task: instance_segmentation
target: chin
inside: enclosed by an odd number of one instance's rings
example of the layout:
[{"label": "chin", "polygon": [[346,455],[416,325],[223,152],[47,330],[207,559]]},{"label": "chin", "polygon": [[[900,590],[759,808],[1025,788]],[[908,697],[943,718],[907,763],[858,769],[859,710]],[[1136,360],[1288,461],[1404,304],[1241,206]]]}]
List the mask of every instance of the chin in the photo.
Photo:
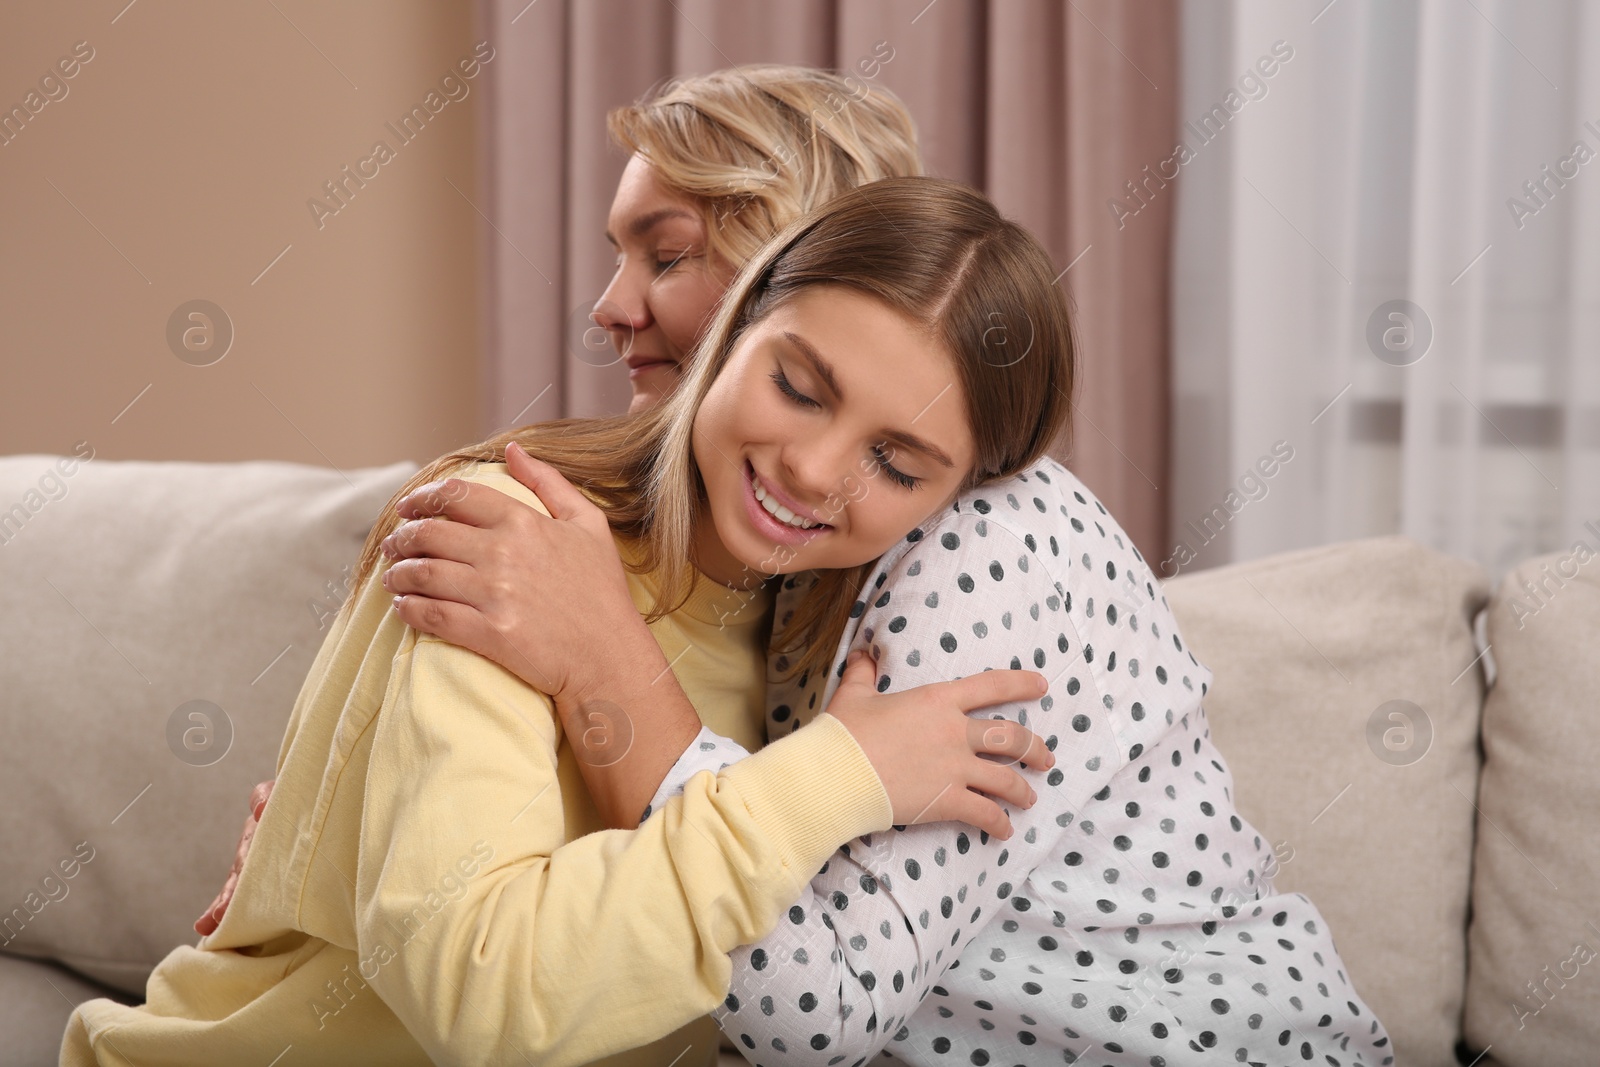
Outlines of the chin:
[{"label": "chin", "polygon": [[633,414],[639,413],[652,407],[657,403],[665,398],[665,393],[649,388],[635,391],[629,404],[628,413]]},{"label": "chin", "polygon": [[787,550],[780,546],[759,545],[753,546],[762,550],[753,560],[746,560],[741,554],[741,561],[753,571],[767,575],[789,575],[815,569],[835,569],[837,553],[818,546],[804,546]]},{"label": "chin", "polygon": [[633,380],[633,394],[629,407],[629,413],[637,413],[665,400],[674,392],[681,379],[679,365],[656,368]]}]

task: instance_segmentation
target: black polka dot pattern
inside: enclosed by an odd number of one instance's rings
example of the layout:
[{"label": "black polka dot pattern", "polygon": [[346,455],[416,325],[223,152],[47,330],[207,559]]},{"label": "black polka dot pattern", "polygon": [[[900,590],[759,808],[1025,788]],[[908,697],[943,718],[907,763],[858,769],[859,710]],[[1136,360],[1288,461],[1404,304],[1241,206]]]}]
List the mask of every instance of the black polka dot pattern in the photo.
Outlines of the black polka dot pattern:
[{"label": "black polka dot pattern", "polygon": [[[767,940],[735,951],[732,987],[717,1021],[753,1064],[861,1064],[875,1056],[921,1064],[1180,1064],[1221,1061],[1256,1064],[1386,1065],[1394,1061],[1387,1033],[1354,989],[1323,918],[1307,897],[1274,891],[1275,851],[1234,809],[1232,775],[1212,742],[1202,704],[1212,673],[1188,651],[1151,568],[1102,504],[1066,469],[1047,459],[1025,474],[970,491],[879,560],[828,673],[782,682],[782,657],[769,663],[768,739],[796,730],[828,704],[849,650],[869,646],[877,655],[880,691],[897,691],[995,668],[1029,667],[1050,678],[1049,692],[1034,702],[973,713],[1019,720],[1049,740],[1058,765],[1046,774],[1023,771],[1040,798],[1030,810],[1008,810],[1015,834],[1004,842],[956,822],[899,828],[850,842],[831,858]],[[658,803],[699,770],[719,767],[738,755],[703,732],[665,782]],[[777,626],[785,625],[814,576],[788,578],[776,602]]]}]

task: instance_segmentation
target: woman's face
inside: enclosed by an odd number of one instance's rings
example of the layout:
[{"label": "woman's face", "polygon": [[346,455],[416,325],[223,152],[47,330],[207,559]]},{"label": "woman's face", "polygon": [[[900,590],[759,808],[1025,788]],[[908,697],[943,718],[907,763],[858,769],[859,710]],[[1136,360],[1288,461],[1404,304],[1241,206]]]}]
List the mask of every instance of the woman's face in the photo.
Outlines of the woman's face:
[{"label": "woman's face", "polygon": [[925,518],[949,505],[974,465],[974,444],[953,359],[927,330],[872,297],[842,286],[820,285],[804,289],[744,332],[702,403],[693,427],[693,455],[706,488],[709,514],[695,530],[695,565],[709,576],[735,587],[747,585],[751,571],[765,575],[850,567],[877,558]]},{"label": "woman's face", "polygon": [[612,344],[628,368],[633,394],[629,410],[637,412],[652,405],[673,391],[687,360],[735,271],[721,261],[707,262],[705,225],[701,211],[691,199],[663,187],[644,158],[635,153],[626,165],[610,210],[606,236],[617,253],[615,274],[597,304],[592,316],[607,332]]}]

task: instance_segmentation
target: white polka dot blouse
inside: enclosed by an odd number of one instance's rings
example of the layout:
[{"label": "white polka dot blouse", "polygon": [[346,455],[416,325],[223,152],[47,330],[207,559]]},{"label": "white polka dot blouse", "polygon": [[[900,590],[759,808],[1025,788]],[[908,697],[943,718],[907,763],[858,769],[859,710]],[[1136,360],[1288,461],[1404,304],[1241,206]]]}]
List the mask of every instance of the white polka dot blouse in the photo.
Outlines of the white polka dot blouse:
[{"label": "white polka dot blouse", "polygon": [[[879,691],[897,691],[995,669],[1035,668],[1050,680],[1046,696],[971,714],[1020,721],[1048,740],[1058,762],[1048,773],[1021,770],[1040,798],[1026,811],[1005,806],[1015,834],[1004,842],[955,821],[897,828],[843,845],[767,939],[734,952],[732,986],[716,1020],[750,1062],[767,1065],[861,1065],[872,1059],[931,1065],[1080,1063],[1152,1067],[1196,1063],[1387,1065],[1394,1061],[1387,1033],[1355,989],[1322,916],[1307,897],[1272,888],[1280,855],[1236,810],[1228,765],[1212,743],[1202,704],[1212,673],[1187,649],[1155,576],[1110,513],[1069,470],[1046,458],[1025,473],[969,491],[883,556],[872,570],[826,677],[791,677],[783,656],[768,659],[768,740],[797,729],[825,708],[853,647],[875,652]],[[746,753],[704,728],[659,789],[647,814],[701,770],[715,771]],[[786,579],[775,604],[780,628],[815,578],[809,573]]]}]

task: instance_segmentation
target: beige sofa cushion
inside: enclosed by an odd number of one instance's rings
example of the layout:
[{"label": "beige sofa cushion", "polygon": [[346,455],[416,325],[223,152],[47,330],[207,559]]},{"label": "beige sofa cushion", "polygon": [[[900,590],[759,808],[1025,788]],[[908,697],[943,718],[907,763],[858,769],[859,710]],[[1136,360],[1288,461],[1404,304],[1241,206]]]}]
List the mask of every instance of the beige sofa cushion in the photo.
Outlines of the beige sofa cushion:
[{"label": "beige sofa cushion", "polygon": [[[1483,689],[1470,624],[1489,596],[1487,577],[1477,564],[1443,555],[1402,536],[1352,541],[1194,573],[1163,584],[1190,648],[1215,674],[1205,705],[1217,745],[1233,771],[1241,813],[1280,851],[1279,889],[1305,893],[1325,915],[1352,981],[1388,1029],[1403,1067],[1454,1064],[1466,969],[1465,940],[1478,768],[1477,736]],[[1390,701],[1406,701],[1420,709],[1432,731],[1426,743],[1416,711]],[[1413,721],[1408,737],[1404,721],[1388,717],[1400,709]]]},{"label": "beige sofa cushion", "polygon": [[0,954],[0,1067],[33,1067],[57,1063],[67,1020],[75,1005],[91,999],[106,997],[137,1003],[140,999],[91,982],[54,963],[24,959]]},{"label": "beige sofa cushion", "polygon": [[0,869],[0,948],[16,955],[55,958],[92,977],[142,996],[146,974],[172,947],[198,939],[190,926],[226,877],[253,783],[272,776],[287,716],[344,591],[343,568],[352,563],[373,520],[417,465],[409,463],[346,472],[289,463],[151,463],[19,454],[0,458],[0,583],[7,607],[0,624],[0,715],[7,732],[0,759],[7,848]]},{"label": "beige sofa cushion", "polygon": [[1582,552],[1564,552],[1525,561],[1507,576],[1491,604],[1488,633],[1499,674],[1484,707],[1483,738],[1485,761],[1477,800],[1481,811],[1476,851],[1465,1034],[1475,1048],[1491,1047],[1494,1058],[1515,1067],[1600,1061],[1600,860],[1595,823],[1600,806],[1600,566],[1589,543]]}]

